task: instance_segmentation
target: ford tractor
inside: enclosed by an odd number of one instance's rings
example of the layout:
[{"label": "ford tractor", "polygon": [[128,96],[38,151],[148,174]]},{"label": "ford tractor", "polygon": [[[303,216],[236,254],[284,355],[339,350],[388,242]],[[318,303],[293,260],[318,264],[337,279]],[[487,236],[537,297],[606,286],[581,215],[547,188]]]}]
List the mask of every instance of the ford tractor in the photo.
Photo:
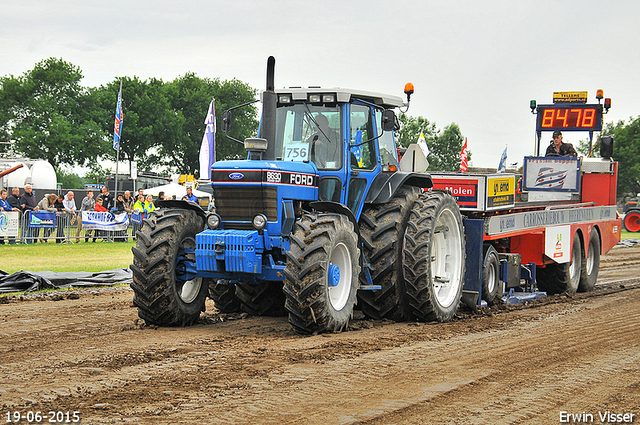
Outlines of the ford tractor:
[{"label": "ford tractor", "polygon": [[[399,128],[394,109],[408,107],[412,86],[406,87],[407,103],[400,97],[355,90],[311,88],[274,89],[275,58],[268,58],[266,90],[261,93],[262,113],[258,137],[243,140],[247,159],[216,161],[210,171],[217,212],[207,214],[197,204],[184,201],[165,201],[145,219],[137,237],[132,267],[134,298],[140,317],[150,324],[162,326],[184,326],[197,322],[208,295],[222,313],[242,311],[257,315],[286,315],[296,332],[308,334],[346,330],[356,307],[368,318],[397,320],[448,321],[453,317],[461,300],[465,267],[465,239],[461,213],[455,199],[446,190],[425,190],[433,187],[431,176],[419,169],[399,170],[394,131]],[[223,130],[227,133],[232,123],[232,109],[223,114]]]}]

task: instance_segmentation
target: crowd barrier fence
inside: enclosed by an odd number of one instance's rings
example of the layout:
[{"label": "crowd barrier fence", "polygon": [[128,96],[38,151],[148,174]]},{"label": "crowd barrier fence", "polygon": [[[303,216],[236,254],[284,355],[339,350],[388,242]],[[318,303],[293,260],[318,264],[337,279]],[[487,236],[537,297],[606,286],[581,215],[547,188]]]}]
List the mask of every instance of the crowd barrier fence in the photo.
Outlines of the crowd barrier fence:
[{"label": "crowd barrier fence", "polygon": [[24,213],[15,211],[0,211],[0,244],[17,244],[48,243],[54,241],[58,243],[71,243],[100,241],[113,242],[124,242],[135,238],[135,233],[140,227],[145,215],[136,213],[130,214],[126,213],[114,214],[107,212],[86,211],[77,213],[44,211],[28,211]]}]

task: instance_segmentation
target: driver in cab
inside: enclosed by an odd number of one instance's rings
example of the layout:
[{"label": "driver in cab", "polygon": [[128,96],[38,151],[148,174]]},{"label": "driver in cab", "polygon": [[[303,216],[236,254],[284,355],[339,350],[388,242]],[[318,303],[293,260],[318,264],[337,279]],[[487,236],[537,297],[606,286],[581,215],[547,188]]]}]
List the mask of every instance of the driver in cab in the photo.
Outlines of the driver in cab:
[{"label": "driver in cab", "polygon": [[570,143],[562,143],[563,137],[561,131],[556,130],[553,134],[553,139],[547,149],[545,156],[572,156],[576,157],[577,153],[572,144]]},{"label": "driver in cab", "polygon": [[316,163],[317,168],[333,168],[339,158],[340,153],[339,148],[339,137],[338,133],[329,127],[329,122],[326,116],[322,114],[317,114],[314,119],[318,132],[310,137],[308,141],[311,146],[311,160]]}]

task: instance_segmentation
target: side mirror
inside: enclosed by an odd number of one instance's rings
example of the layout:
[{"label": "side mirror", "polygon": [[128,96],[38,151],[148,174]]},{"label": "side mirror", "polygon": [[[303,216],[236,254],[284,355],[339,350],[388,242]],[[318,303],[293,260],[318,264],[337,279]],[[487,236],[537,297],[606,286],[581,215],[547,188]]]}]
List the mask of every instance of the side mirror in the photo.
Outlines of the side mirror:
[{"label": "side mirror", "polygon": [[613,155],[613,137],[611,136],[606,136],[601,137],[600,152],[600,157],[605,158],[610,159]]},{"label": "side mirror", "polygon": [[232,115],[230,110],[228,110],[223,113],[222,124],[222,128],[223,132],[227,133],[229,129],[231,124]]},{"label": "side mirror", "polygon": [[393,131],[395,128],[395,114],[393,110],[384,110],[382,113],[382,127],[383,131],[387,132],[388,131]]}]

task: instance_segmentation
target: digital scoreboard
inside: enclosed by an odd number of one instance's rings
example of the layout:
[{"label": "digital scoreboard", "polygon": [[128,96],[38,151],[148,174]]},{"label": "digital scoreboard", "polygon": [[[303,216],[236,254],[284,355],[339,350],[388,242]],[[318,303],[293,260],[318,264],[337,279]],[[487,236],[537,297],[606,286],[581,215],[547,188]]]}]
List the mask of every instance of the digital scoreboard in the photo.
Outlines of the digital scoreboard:
[{"label": "digital scoreboard", "polygon": [[600,132],[602,129],[602,122],[603,106],[600,104],[566,104],[562,105],[541,105],[537,107],[537,121],[536,128],[537,132],[544,131],[553,131],[557,130],[564,131],[581,131]]}]

